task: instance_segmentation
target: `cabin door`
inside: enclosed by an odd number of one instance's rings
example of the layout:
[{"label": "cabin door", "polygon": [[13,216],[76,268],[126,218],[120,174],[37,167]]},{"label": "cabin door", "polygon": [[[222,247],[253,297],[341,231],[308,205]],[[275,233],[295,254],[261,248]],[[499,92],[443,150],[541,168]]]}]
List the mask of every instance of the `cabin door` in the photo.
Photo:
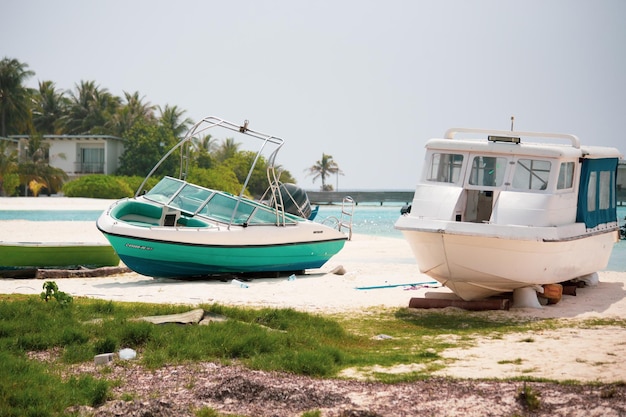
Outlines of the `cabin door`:
[{"label": "cabin door", "polygon": [[491,217],[493,204],[493,191],[489,190],[475,190],[471,189],[465,191],[467,197],[463,221],[481,223],[489,221]]}]

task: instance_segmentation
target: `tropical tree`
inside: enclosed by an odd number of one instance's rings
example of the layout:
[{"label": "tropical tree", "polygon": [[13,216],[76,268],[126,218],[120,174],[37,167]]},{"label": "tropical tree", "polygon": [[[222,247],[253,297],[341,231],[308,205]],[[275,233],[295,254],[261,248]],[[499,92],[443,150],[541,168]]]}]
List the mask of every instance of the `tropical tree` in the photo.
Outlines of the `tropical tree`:
[{"label": "tropical tree", "polygon": [[37,132],[44,134],[63,134],[63,129],[62,120],[67,111],[70,102],[63,92],[56,89],[54,81],[40,81],[38,90],[33,94],[32,115],[33,124]]},{"label": "tropical tree", "polygon": [[194,160],[197,166],[201,168],[212,168],[215,164],[215,158],[211,155],[217,146],[216,141],[210,134],[200,138],[196,141],[194,141],[194,148],[192,149],[193,155]]},{"label": "tropical tree", "polygon": [[185,111],[177,107],[179,106],[172,106],[166,105],[165,108],[158,107],[160,114],[159,123],[164,126],[169,127],[176,138],[180,138],[185,135],[193,123],[193,121],[189,118],[182,119]]},{"label": "tropical tree", "polygon": [[226,161],[226,160],[235,156],[239,152],[239,148],[241,144],[236,142],[234,138],[225,138],[215,151],[215,155],[216,159],[220,162]]},{"label": "tropical tree", "polygon": [[121,103],[121,99],[96,85],[94,81],[82,81],[75,86],[75,91],[70,91],[70,101],[69,110],[64,120],[66,133],[71,134],[113,134],[107,128],[108,123],[117,110]]},{"label": "tropical tree", "polygon": [[10,151],[7,146],[5,141],[0,141],[0,195],[12,195],[15,189],[19,184],[19,176],[17,173],[17,150]]},{"label": "tropical tree", "polygon": [[115,112],[105,124],[109,133],[115,136],[122,137],[139,121],[148,123],[152,123],[156,121],[154,114],[155,107],[148,102],[144,102],[144,98],[139,96],[138,91],[132,94],[124,92],[126,103],[118,107]]},{"label": "tropical tree", "polygon": [[209,188],[216,189],[228,192],[237,196],[241,191],[242,185],[238,180],[234,172],[224,165],[220,165],[215,167],[207,169],[198,167],[192,167],[187,178],[190,182]]},{"label": "tropical tree", "polygon": [[20,179],[20,184],[29,187],[34,195],[38,195],[40,189],[45,188],[48,194],[55,192],[61,189],[63,184],[68,178],[67,174],[62,169],[49,166],[49,144],[45,143],[40,135],[33,135],[28,140],[28,144],[25,148],[24,160],[18,164],[18,171]]},{"label": "tropical tree", "polygon": [[332,155],[330,155],[323,153],[321,159],[317,161],[314,165],[305,170],[308,174],[313,176],[312,180],[314,183],[316,179],[321,178],[322,183],[321,188],[322,191],[332,191],[333,189],[332,184],[326,184],[327,178],[334,174],[339,175],[343,175],[343,173],[340,169],[338,165],[333,159]]},{"label": "tropical tree", "polygon": [[[118,175],[132,176],[136,175],[144,177],[149,173],[156,164],[177,142],[170,129],[153,123],[151,124],[143,121],[135,124],[125,136],[127,140],[124,152],[120,158],[120,166],[117,172]],[[172,154],[163,164],[158,171],[163,175],[179,176],[179,158]]]},{"label": "tropical tree", "polygon": [[28,65],[17,60],[4,57],[0,63],[0,136],[5,137],[10,134],[22,134],[30,131],[31,127],[30,99],[32,94],[32,89],[27,88],[23,85],[27,79],[34,75],[34,71],[28,70]]}]

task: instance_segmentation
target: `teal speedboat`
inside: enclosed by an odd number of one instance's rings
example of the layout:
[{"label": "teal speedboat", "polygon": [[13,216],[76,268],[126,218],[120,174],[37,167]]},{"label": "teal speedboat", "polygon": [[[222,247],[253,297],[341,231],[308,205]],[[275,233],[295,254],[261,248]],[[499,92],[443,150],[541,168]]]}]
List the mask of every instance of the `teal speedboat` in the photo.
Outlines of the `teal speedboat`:
[{"label": "teal speedboat", "polygon": [[[194,278],[224,274],[276,272],[299,272],[320,267],[342,249],[348,237],[338,230],[309,220],[310,205],[305,193],[300,193],[297,201],[288,187],[278,181],[274,166],[275,157],[283,143],[282,139],[250,130],[245,123],[242,127],[214,117],[207,117],[193,127],[187,136],[166,154],[148,176],[175,150],[180,148],[208,129],[218,127],[249,136],[261,141],[261,149],[257,155],[239,196],[189,183],[184,180],[167,176],[148,192],[142,192],[146,180],[134,197],[116,202],[98,218],[97,227],[104,234],[126,266],[138,273],[148,276],[174,278]],[[268,190],[259,201],[246,198],[244,192],[255,164],[263,149],[274,146],[268,158]]]}]

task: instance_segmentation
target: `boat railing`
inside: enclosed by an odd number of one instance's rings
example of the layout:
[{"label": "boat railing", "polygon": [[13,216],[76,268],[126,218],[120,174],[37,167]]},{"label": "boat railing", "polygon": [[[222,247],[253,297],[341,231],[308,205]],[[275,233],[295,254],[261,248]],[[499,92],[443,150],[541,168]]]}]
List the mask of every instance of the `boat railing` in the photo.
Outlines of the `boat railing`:
[{"label": "boat railing", "polygon": [[285,211],[283,197],[280,191],[280,183],[275,170],[274,165],[270,165],[267,169],[267,176],[269,184],[269,191],[271,195],[270,201],[275,209],[276,213],[276,224],[285,226]]},{"label": "boat railing", "polygon": [[348,233],[348,240],[351,240],[352,232],[353,220],[352,220],[355,202],[353,198],[349,196],[345,196],[342,201],[342,205],[339,218],[335,216],[330,216],[326,218],[322,221],[322,224],[333,227],[336,227],[340,232],[344,229],[346,229]]},{"label": "boat railing", "polygon": [[500,137],[512,138],[513,137],[532,137],[537,138],[569,140],[574,148],[580,149],[580,140],[576,135],[570,134],[538,132],[518,131],[512,131],[496,130],[473,128],[450,128],[445,132],[444,137],[446,139],[454,139],[457,133],[482,134]]},{"label": "boat railing", "polygon": [[[148,174],[136,192],[135,197],[138,197],[142,192],[148,180],[156,171],[176,150],[189,143],[194,144],[193,139],[212,128],[219,127],[236,132],[261,140],[261,144],[259,149],[256,154],[240,193],[241,198],[244,193],[256,164],[263,153],[267,145],[270,144],[277,146],[274,150],[270,152],[267,162],[269,166],[275,165],[275,159],[278,152],[284,142],[282,138],[252,130],[248,128],[248,120],[244,121],[243,125],[235,124],[213,116],[209,116],[204,118],[199,122],[192,126],[186,135],[175,145],[159,160]],[[179,175],[183,180],[186,175],[186,169],[181,165],[189,158],[182,158]]]}]

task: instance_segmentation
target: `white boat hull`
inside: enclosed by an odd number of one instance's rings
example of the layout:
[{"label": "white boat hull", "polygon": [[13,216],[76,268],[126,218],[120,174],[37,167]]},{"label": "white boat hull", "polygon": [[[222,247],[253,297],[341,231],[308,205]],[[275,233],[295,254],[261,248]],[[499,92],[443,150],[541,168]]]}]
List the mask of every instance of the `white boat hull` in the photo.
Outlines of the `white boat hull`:
[{"label": "white boat hull", "polygon": [[[411,228],[406,224],[410,219],[398,221],[397,227],[402,231],[416,258],[420,271],[439,281],[465,300],[474,300],[530,286],[564,282],[596,272],[605,268],[608,263],[613,245],[618,239],[618,230],[607,230],[583,235],[555,238],[560,234],[558,228],[524,228],[508,227],[510,236],[491,232],[504,232],[508,226],[492,228],[487,225],[473,225],[477,228],[489,228],[490,233],[484,234],[467,234],[446,230],[444,225],[437,229]],[[531,229],[551,229],[548,238],[541,238]],[[512,233],[519,228],[517,236]]]}]

